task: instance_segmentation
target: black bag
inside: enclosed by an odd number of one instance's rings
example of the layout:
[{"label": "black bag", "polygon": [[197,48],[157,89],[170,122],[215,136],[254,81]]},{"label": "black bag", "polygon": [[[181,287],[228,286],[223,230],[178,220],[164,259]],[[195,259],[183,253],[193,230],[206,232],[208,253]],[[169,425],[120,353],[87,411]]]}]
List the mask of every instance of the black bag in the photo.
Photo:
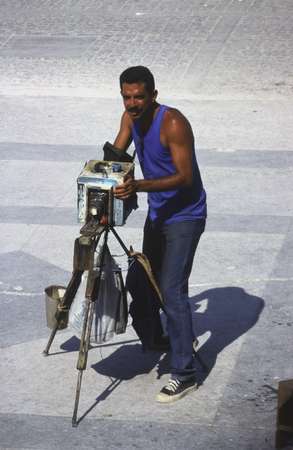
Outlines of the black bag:
[{"label": "black bag", "polygon": [[152,272],[150,264],[146,256],[141,253],[133,253],[131,258],[126,280],[126,288],[131,295],[132,301],[130,305],[129,312],[132,318],[132,325],[141,341],[144,349],[148,349],[153,347],[157,338],[163,334],[163,329],[161,324],[159,312],[164,308],[162,297]]}]

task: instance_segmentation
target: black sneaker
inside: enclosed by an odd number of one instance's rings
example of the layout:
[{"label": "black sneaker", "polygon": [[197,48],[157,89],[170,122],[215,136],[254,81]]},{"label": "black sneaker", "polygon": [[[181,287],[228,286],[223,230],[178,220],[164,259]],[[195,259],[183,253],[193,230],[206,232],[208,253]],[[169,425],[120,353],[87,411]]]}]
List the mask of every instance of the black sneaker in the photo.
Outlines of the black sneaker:
[{"label": "black sneaker", "polygon": [[183,381],[176,379],[170,379],[166,385],[162,389],[158,395],[155,400],[161,403],[169,403],[177,400],[181,398],[187,394],[197,389],[197,385],[194,379]]}]

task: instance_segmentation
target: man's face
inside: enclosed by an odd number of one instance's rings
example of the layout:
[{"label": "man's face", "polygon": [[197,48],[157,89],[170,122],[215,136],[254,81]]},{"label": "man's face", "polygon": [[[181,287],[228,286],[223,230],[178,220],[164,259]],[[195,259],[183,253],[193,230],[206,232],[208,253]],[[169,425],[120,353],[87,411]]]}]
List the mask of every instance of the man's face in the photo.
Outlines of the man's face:
[{"label": "man's face", "polygon": [[144,114],[150,107],[155,100],[157,95],[156,90],[151,94],[146,88],[144,83],[133,83],[129,84],[127,83],[123,83],[122,86],[121,94],[123,98],[124,105],[126,110],[132,118],[134,120],[140,119]]}]

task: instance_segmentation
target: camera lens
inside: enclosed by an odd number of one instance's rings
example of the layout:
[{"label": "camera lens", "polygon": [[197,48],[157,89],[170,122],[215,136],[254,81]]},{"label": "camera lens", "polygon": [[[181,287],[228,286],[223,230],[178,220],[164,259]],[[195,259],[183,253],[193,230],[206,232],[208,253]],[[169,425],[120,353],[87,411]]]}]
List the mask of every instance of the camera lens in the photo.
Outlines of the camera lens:
[{"label": "camera lens", "polygon": [[107,199],[107,194],[103,192],[91,191],[89,194],[89,206],[88,208],[89,214],[95,218],[100,219],[105,213],[106,215]]}]

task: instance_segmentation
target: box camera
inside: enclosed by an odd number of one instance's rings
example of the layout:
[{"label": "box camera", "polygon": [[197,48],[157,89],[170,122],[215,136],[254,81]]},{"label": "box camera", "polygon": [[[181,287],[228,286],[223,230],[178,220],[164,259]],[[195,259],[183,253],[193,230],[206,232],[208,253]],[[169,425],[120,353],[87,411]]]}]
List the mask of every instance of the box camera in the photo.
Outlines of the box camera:
[{"label": "box camera", "polygon": [[90,160],[85,165],[77,180],[77,189],[78,221],[81,223],[93,222],[100,223],[103,219],[114,226],[119,226],[124,225],[126,219],[132,210],[136,208],[136,197],[125,200],[118,199],[113,196],[113,188],[117,185],[122,184],[127,176],[134,176],[134,164],[129,162],[104,161],[96,160]]}]

